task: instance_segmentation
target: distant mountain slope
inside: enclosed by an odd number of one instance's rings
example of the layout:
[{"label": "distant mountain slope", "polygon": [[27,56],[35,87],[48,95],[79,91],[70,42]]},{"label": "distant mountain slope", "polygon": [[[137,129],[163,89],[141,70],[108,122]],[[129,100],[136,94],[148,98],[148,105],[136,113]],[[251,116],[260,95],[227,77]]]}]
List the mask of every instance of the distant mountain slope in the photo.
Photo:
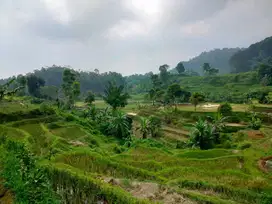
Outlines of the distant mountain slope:
[{"label": "distant mountain slope", "polygon": [[230,73],[231,69],[230,70],[229,60],[234,54],[241,50],[240,48],[224,48],[222,49],[216,49],[206,52],[202,52],[200,55],[193,58],[188,61],[184,61],[183,64],[186,70],[192,70],[197,72],[202,75],[203,74],[202,65],[205,63],[210,63],[211,67],[219,69],[220,74]]},{"label": "distant mountain slope", "polygon": [[230,60],[230,64],[232,72],[237,72],[235,73],[242,72],[246,72],[252,70],[257,63],[265,60],[269,57],[272,57],[272,36],[261,41],[251,45],[246,49],[240,51],[233,55]]}]

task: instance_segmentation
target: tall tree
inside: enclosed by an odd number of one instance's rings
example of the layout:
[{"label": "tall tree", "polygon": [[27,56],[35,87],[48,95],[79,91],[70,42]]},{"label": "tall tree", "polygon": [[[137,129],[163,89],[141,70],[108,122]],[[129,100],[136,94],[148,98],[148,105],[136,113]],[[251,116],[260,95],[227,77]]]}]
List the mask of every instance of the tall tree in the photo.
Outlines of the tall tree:
[{"label": "tall tree", "polygon": [[220,71],[218,69],[214,68],[211,67],[209,63],[205,63],[204,62],[203,67],[204,74],[210,76],[215,75]]},{"label": "tall tree", "polygon": [[258,76],[260,80],[261,84],[265,86],[270,85],[272,84],[272,61],[271,63],[267,63],[267,64],[264,63],[260,64],[258,68],[257,69]]},{"label": "tall tree", "polygon": [[209,73],[209,72],[211,68],[210,64],[209,63],[205,63],[204,62],[203,67],[204,74]]},{"label": "tall tree", "polygon": [[123,85],[117,86],[116,83],[110,82],[109,81],[108,85],[105,90],[103,100],[112,107],[114,111],[119,107],[125,107],[128,103],[129,94],[124,91],[124,87],[125,88]]},{"label": "tall tree", "polygon": [[182,62],[179,62],[176,67],[177,72],[180,74],[184,73],[185,72],[185,68]]},{"label": "tall tree", "polygon": [[27,88],[26,84],[27,86],[27,78],[26,77],[22,75],[18,75],[16,80],[18,84],[22,87],[25,87],[23,88],[22,89],[22,94],[25,95],[27,91],[26,88]]},{"label": "tall tree", "polygon": [[172,101],[175,106],[175,111],[177,108],[177,100],[180,96],[181,98],[182,91],[180,85],[176,83],[175,83],[171,85],[170,85],[167,90],[167,95],[171,101]]},{"label": "tall tree", "polygon": [[159,68],[161,81],[165,84],[166,84],[169,78],[169,74],[168,69],[169,69],[169,65],[165,64],[163,66],[162,64]]},{"label": "tall tree", "polygon": [[196,107],[197,105],[205,100],[205,96],[203,94],[196,92],[195,92],[191,95],[190,100],[193,105],[194,105],[195,110],[196,112]]},{"label": "tall tree", "polygon": [[95,96],[93,92],[89,91],[87,94],[87,97],[85,99],[85,103],[86,103],[91,106],[92,104],[95,100]]},{"label": "tall tree", "polygon": [[31,74],[27,76],[27,83],[28,91],[30,95],[35,97],[39,97],[41,96],[40,92],[40,88],[45,85],[45,83],[44,79],[37,76],[33,74]]},{"label": "tall tree", "polygon": [[69,69],[65,69],[63,73],[63,78],[62,89],[64,94],[66,98],[66,102],[67,106],[71,107],[73,105],[76,98],[77,97],[79,96],[80,92],[80,84],[76,79],[76,74],[73,70]]}]

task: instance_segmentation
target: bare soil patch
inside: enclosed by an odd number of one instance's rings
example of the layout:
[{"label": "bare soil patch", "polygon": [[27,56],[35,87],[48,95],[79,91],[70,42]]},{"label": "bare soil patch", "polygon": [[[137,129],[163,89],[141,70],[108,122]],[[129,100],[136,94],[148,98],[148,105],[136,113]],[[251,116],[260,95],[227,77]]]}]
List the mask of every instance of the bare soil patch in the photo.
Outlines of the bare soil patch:
[{"label": "bare soil patch", "polygon": [[147,199],[154,202],[160,202],[166,204],[195,204],[197,203],[169,189],[161,187],[159,184],[155,183],[147,182],[131,181],[127,181],[125,185],[125,181],[121,179],[109,178],[105,178],[104,181],[112,185],[120,186],[121,187],[132,194],[135,197],[141,199]]},{"label": "bare soil patch", "polygon": [[11,192],[3,187],[4,186],[0,185],[0,204],[12,204],[13,202],[13,197]]},{"label": "bare soil patch", "polygon": [[267,173],[272,172],[272,156],[267,156],[269,157],[265,157],[261,158],[258,162],[258,165],[260,169],[261,170],[265,173]]},{"label": "bare soil patch", "polygon": [[69,141],[69,145],[70,144],[74,146],[88,146],[84,143],[79,141]]},{"label": "bare soil patch", "polygon": [[246,132],[247,133],[249,138],[254,139],[260,139],[264,138],[264,135],[261,131],[257,130],[253,130]]}]

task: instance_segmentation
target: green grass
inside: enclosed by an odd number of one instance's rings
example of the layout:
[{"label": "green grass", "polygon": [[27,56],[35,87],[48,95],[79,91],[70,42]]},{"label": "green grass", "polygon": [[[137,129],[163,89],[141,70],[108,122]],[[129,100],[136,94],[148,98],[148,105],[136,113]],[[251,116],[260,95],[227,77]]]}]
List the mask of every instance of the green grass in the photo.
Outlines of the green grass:
[{"label": "green grass", "polygon": [[19,102],[17,101],[13,102],[9,102],[4,101],[0,102],[0,113],[4,113],[9,114],[16,112],[25,112],[39,108],[39,105],[33,104],[31,104],[27,102]]},{"label": "green grass", "polygon": [[66,139],[75,140],[82,138],[88,135],[87,134],[87,133],[78,126],[67,126],[69,127],[65,127],[57,128],[50,131],[55,135],[59,136]]},{"label": "green grass", "polygon": [[186,151],[185,152],[175,155],[182,158],[191,158],[200,159],[215,158],[225,156],[232,155],[232,152],[230,150],[218,149],[214,149],[210,150],[204,150]]}]

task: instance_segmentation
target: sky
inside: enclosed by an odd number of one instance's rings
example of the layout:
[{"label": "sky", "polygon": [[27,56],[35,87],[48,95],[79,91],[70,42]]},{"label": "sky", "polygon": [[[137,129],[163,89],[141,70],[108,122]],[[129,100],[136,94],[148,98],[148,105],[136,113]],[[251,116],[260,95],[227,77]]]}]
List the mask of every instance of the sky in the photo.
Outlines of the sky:
[{"label": "sky", "polygon": [[251,44],[272,35],[272,0],[75,0],[0,0],[0,79],[13,75],[27,73],[39,68],[54,65],[70,66],[76,69],[91,71],[97,68],[100,72],[115,71],[126,75],[156,71],[160,65],[165,64],[175,67],[178,62],[187,60],[198,55],[202,52],[211,50],[215,48],[234,47],[247,47]]}]

